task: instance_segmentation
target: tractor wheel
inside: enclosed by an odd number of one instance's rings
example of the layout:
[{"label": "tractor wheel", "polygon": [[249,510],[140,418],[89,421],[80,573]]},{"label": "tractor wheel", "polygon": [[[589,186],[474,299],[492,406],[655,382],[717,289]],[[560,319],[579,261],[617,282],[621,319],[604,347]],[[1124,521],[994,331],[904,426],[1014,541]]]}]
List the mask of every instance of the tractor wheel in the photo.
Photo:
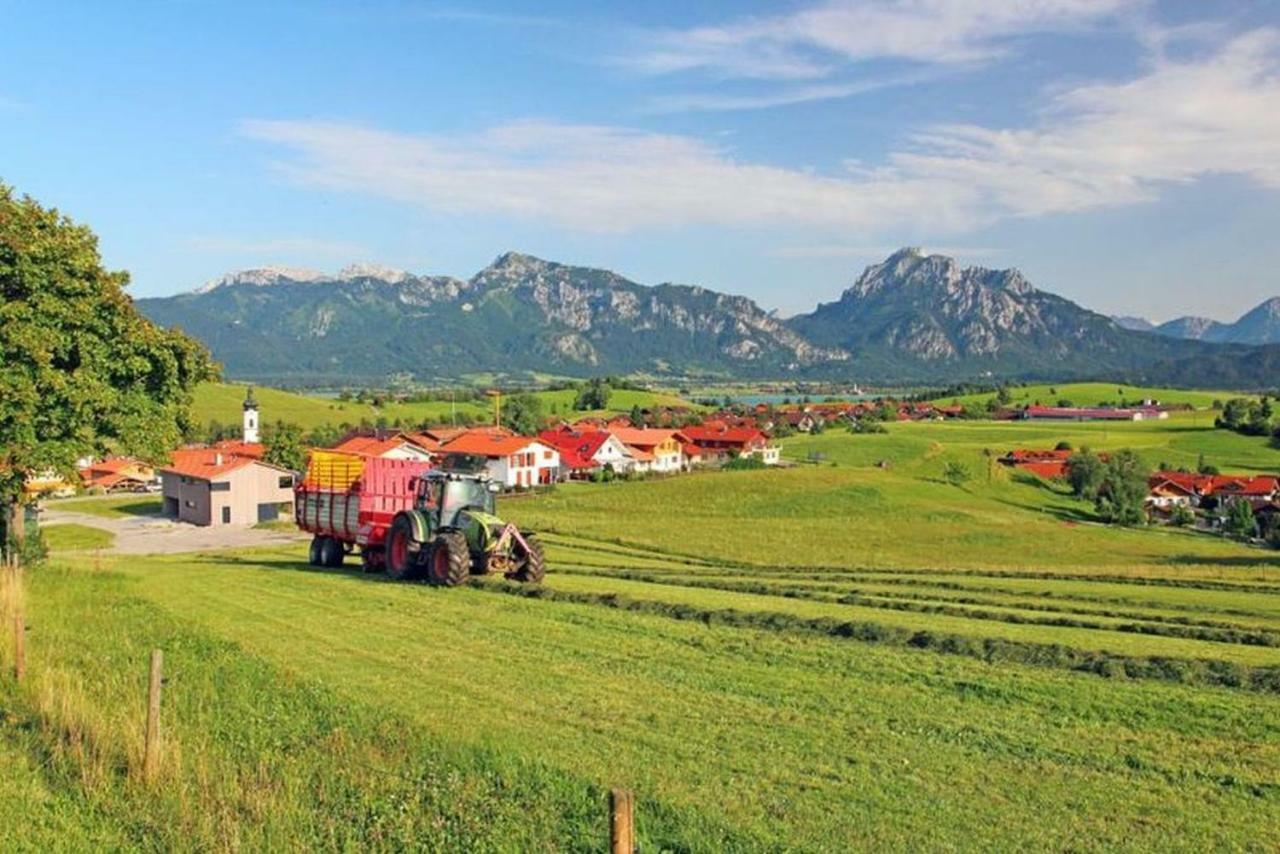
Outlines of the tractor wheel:
[{"label": "tractor wheel", "polygon": [[418,575],[417,555],[409,549],[414,543],[412,523],[406,516],[399,516],[394,520],[387,537],[385,552],[385,564],[388,577],[396,581],[411,579]]},{"label": "tractor wheel", "polygon": [[429,565],[429,579],[432,584],[440,586],[455,586],[465,581],[470,574],[471,557],[465,536],[459,532],[453,531],[441,534],[436,539],[431,549]]},{"label": "tractor wheel", "polygon": [[322,547],[325,538],[317,535],[313,537],[309,547],[309,564],[314,567],[322,566]]},{"label": "tractor wheel", "polygon": [[528,583],[539,583],[544,579],[546,570],[545,563],[545,550],[540,540],[532,533],[524,533],[523,537],[530,547],[530,551],[525,560],[524,564],[516,575],[517,580]]}]

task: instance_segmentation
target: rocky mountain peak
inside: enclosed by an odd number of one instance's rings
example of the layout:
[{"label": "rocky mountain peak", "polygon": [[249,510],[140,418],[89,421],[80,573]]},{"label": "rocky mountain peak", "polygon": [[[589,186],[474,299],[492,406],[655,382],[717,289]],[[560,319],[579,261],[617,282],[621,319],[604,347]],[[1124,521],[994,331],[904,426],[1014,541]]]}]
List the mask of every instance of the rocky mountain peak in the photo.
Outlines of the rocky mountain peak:
[{"label": "rocky mountain peak", "polygon": [[211,280],[196,289],[196,293],[205,293],[224,286],[237,285],[270,286],[284,282],[295,282],[310,283],[324,280],[329,277],[323,272],[308,268],[279,265],[271,265],[262,267],[233,271],[222,276]]},{"label": "rocky mountain peak", "polygon": [[374,263],[352,263],[345,267],[337,273],[337,278],[344,281],[352,281],[360,279],[371,279],[392,284],[399,284],[412,276],[406,271]]}]

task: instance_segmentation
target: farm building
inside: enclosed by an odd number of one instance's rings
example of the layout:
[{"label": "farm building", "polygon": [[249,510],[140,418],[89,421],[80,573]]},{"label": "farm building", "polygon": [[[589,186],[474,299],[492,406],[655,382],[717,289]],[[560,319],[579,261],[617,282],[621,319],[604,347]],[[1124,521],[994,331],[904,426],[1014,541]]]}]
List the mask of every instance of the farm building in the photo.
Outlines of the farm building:
[{"label": "farm building", "polygon": [[1151,407],[1125,408],[1097,407],[1053,407],[1032,405],[1021,411],[1021,417],[1026,420],[1091,421],[1139,421],[1153,419],[1165,419],[1169,417],[1167,411]]},{"label": "farm building", "polygon": [[560,451],[538,439],[502,434],[488,430],[466,431],[451,440],[443,447],[444,453],[457,453],[484,456],[487,461],[486,467],[492,479],[508,488],[533,486],[554,483],[558,478],[561,465]]},{"label": "farm building", "polygon": [[82,484],[87,489],[99,489],[107,491],[135,491],[144,490],[158,483],[154,468],[150,465],[129,457],[109,457],[103,460],[91,463],[79,469]]},{"label": "farm building", "polygon": [[1042,478],[1050,480],[1066,477],[1068,462],[1074,451],[1070,450],[1013,449],[998,459],[1001,464],[1032,473]]},{"label": "farm building", "polygon": [[175,451],[171,463],[160,468],[161,490],[164,514],[171,518],[203,526],[219,524],[248,525],[277,518],[280,506],[293,501],[294,473],[251,456],[226,454],[215,448],[188,448]]}]

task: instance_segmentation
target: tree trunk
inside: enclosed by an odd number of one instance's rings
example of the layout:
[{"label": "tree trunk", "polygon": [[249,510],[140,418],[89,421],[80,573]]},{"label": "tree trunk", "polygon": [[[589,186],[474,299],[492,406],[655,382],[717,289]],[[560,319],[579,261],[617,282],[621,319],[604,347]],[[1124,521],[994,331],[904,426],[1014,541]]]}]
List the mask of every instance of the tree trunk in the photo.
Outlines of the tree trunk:
[{"label": "tree trunk", "polygon": [[6,560],[12,566],[19,565],[22,548],[25,537],[25,529],[23,509],[21,503],[17,498],[13,497],[7,500],[3,508],[4,534],[3,543]]}]

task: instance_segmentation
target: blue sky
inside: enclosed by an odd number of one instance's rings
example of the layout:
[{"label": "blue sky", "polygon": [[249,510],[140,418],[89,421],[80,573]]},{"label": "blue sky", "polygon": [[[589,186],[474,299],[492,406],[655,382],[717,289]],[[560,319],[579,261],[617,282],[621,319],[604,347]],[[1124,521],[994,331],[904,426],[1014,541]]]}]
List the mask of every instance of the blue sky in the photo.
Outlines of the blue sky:
[{"label": "blue sky", "polygon": [[750,296],[788,314],[834,298],[863,268],[901,245],[918,245],[985,266],[1019,266],[1036,284],[1099,310],[1164,319],[1189,312],[1230,319],[1280,290],[1280,8],[1277,2],[1166,3],[1135,0],[874,0],[778,3],[254,3],[7,3],[0,4],[0,179],[94,227],[109,266],[131,270],[137,297],[186,291],[229,270],[275,263],[335,270],[356,260],[467,277],[507,248],[561,261],[609,267],[642,282],[686,281]]}]

